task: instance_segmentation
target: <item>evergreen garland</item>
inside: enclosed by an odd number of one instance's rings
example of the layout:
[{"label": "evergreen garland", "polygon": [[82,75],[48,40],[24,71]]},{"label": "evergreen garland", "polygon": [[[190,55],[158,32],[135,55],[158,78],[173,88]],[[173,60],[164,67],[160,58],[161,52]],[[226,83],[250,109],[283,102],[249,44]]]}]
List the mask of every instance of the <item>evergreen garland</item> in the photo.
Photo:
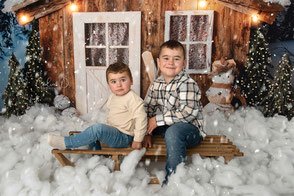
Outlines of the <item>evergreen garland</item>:
[{"label": "evergreen garland", "polygon": [[3,98],[5,103],[5,108],[4,115],[8,117],[12,115],[16,115],[18,116],[24,114],[29,105],[29,99],[28,94],[26,90],[26,85],[23,81],[22,78],[22,74],[21,70],[20,65],[15,56],[13,52],[9,60],[10,73],[9,76],[8,83],[4,92],[2,96],[2,100]]},{"label": "evergreen garland", "polygon": [[244,71],[241,75],[240,83],[241,91],[246,100],[247,104],[250,106],[262,106],[261,101],[266,97],[269,90],[271,86],[271,79],[272,77],[267,67],[272,67],[271,63],[270,52],[269,54],[268,44],[264,37],[263,33],[261,31],[259,27],[255,32],[250,39],[250,47],[246,65]]},{"label": "evergreen garland", "polygon": [[34,20],[32,23],[32,30],[29,37],[29,42],[26,48],[26,60],[23,71],[24,73],[24,79],[27,84],[27,90],[31,100],[32,104],[37,103],[45,103],[52,104],[53,100],[54,94],[53,92],[49,91],[48,85],[46,82],[47,76],[45,70],[45,64],[42,58],[42,52],[40,46],[39,36],[38,29],[38,21]]},{"label": "evergreen garland", "polygon": [[267,117],[271,117],[277,114],[286,116],[289,120],[294,116],[294,95],[291,84],[292,76],[293,69],[289,60],[288,54],[287,53],[283,55],[282,59],[275,70],[274,82],[270,90],[268,95],[264,101],[265,105],[264,110],[264,115]]}]

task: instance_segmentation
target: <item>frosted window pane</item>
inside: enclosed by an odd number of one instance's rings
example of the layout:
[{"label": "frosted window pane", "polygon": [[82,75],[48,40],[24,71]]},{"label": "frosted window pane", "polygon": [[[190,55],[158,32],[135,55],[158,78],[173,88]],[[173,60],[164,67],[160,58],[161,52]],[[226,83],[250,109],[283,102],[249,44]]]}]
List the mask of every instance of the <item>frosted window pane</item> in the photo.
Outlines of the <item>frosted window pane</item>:
[{"label": "frosted window pane", "polygon": [[129,24],[127,23],[109,23],[108,29],[109,33],[109,45],[112,46],[119,46],[124,45],[122,46],[127,46],[129,41]]},{"label": "frosted window pane", "polygon": [[86,48],[86,66],[106,66],[106,53],[105,49],[91,48]]},{"label": "frosted window pane", "polygon": [[128,53],[128,49],[124,48],[117,48],[115,49],[110,49],[109,52],[109,62],[110,64],[118,62],[122,62],[128,65],[129,63],[129,58],[128,60],[129,55]]},{"label": "frosted window pane", "polygon": [[193,41],[207,41],[208,35],[209,23],[209,19],[208,15],[192,15],[191,18],[191,22],[190,27],[191,25],[190,40]]},{"label": "frosted window pane", "polygon": [[206,59],[207,45],[205,44],[192,44],[194,45],[190,45],[189,54],[189,69],[206,69]]},{"label": "frosted window pane", "polygon": [[170,38],[171,40],[186,41],[187,35],[187,15],[181,15],[177,16],[171,16],[170,19]]},{"label": "frosted window pane", "polygon": [[85,40],[86,46],[94,46],[105,45],[105,23],[85,23]]}]

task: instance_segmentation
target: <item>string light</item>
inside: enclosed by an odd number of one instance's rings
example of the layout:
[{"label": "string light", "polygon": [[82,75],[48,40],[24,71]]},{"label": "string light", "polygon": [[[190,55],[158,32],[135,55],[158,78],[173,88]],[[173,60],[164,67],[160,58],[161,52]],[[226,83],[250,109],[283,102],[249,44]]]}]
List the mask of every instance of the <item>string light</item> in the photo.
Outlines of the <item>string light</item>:
[{"label": "string light", "polygon": [[[253,14],[252,17],[253,22],[257,23],[259,20],[260,15],[262,11],[260,9],[257,14]],[[259,36],[264,36],[262,35],[261,35]]]},{"label": "string light", "polygon": [[75,3],[71,3],[70,7],[71,11],[75,12],[76,11],[78,10],[78,7]]},{"label": "string light", "polygon": [[29,22],[29,17],[27,15],[23,14],[20,16],[20,22],[21,24],[25,24]]},{"label": "string light", "polygon": [[206,0],[200,0],[199,3],[199,7],[201,8],[205,8],[207,4]]},{"label": "string light", "polygon": [[252,19],[254,23],[255,21],[255,23],[259,21],[259,18],[257,14],[253,14],[255,15],[252,15]]}]

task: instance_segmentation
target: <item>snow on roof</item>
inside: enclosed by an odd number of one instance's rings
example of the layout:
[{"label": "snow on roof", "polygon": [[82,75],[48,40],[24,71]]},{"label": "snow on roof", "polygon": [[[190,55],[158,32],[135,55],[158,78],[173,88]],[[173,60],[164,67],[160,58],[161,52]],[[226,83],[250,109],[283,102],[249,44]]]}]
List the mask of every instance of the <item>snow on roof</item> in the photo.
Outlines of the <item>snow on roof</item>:
[{"label": "snow on roof", "polygon": [[290,0],[263,0],[264,2],[277,3],[283,6],[286,6],[291,4]]},{"label": "snow on roof", "polygon": [[4,12],[10,12],[12,7],[15,5],[19,4],[24,2],[26,0],[6,0],[4,4],[4,9],[3,7],[2,12],[6,13]]}]

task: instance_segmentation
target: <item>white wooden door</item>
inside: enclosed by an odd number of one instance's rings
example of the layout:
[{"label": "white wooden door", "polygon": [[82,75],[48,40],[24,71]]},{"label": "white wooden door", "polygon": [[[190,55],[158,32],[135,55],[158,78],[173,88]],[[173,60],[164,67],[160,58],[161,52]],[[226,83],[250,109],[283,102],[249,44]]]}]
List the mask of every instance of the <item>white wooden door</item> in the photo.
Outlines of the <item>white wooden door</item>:
[{"label": "white wooden door", "polygon": [[73,13],[74,47],[75,78],[76,88],[76,106],[79,113],[84,114],[88,113],[94,110],[105,110],[105,104],[110,93],[106,80],[106,70],[109,65],[116,62],[123,62],[129,66],[133,76],[133,84],[132,89],[140,96],[140,52],[141,12],[84,12],[82,13]]}]

